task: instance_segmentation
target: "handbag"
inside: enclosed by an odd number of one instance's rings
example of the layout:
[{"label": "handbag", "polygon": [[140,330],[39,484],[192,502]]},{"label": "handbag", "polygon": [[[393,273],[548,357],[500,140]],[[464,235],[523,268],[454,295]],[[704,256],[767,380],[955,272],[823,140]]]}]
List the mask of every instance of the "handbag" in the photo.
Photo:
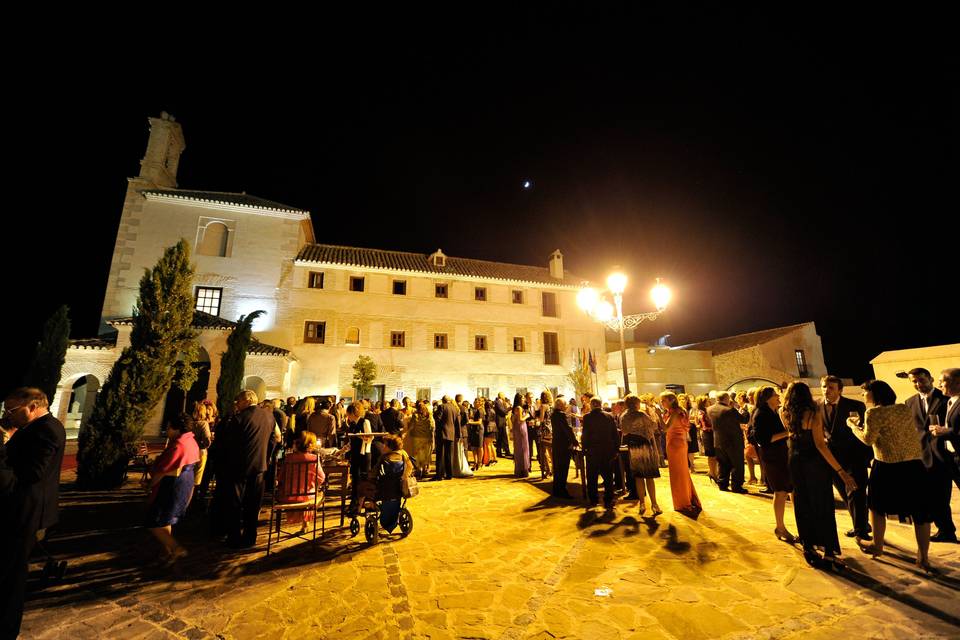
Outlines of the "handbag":
[{"label": "handbag", "polygon": [[408,499],[415,497],[419,494],[419,489],[417,479],[412,475],[408,476],[404,476],[402,484],[402,491],[403,497]]}]

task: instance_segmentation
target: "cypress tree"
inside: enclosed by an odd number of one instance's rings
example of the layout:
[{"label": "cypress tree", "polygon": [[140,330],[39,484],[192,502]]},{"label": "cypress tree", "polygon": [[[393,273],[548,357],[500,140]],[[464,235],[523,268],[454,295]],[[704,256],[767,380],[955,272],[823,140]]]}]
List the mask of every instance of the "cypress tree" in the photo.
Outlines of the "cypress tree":
[{"label": "cypress tree", "polygon": [[63,305],[52,314],[44,324],[42,337],[38,345],[24,380],[24,385],[39,388],[45,392],[50,403],[53,402],[57,387],[61,378],[61,371],[65,360],[65,356],[69,343],[70,323],[67,306]]},{"label": "cypress tree", "polygon": [[196,333],[191,326],[193,315],[192,275],[189,244],[182,239],[177,245],[168,248],[152,270],[145,270],[134,312],[130,346],[126,347],[113,367],[98,396],[90,417],[79,435],[78,468],[78,483],[89,488],[113,488],[122,484],[127,463],[135,450],[137,440],[142,436],[144,426],[157,404],[163,399],[176,376],[181,386],[192,382],[189,362],[178,364],[178,359],[185,355],[190,359],[196,350]]},{"label": "cypress tree", "polygon": [[252,340],[252,325],[255,319],[264,314],[264,310],[257,310],[245,316],[240,316],[236,326],[227,339],[227,349],[221,356],[221,371],[216,385],[217,395],[217,407],[221,416],[226,416],[233,412],[233,400],[241,391],[245,368],[245,360],[248,348]]}]

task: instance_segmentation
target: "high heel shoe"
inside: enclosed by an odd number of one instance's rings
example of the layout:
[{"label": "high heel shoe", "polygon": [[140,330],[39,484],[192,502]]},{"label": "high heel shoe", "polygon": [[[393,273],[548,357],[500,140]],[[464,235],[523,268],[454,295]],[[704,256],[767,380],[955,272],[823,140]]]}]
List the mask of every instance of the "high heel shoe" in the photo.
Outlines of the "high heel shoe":
[{"label": "high heel shoe", "polygon": [[792,545],[797,543],[797,537],[785,530],[775,529],[775,535],[777,538],[779,540]]},{"label": "high heel shoe", "polygon": [[857,542],[858,546],[862,552],[874,558],[881,556],[883,552],[882,549],[878,549],[875,544],[863,544],[858,540]]},{"label": "high heel shoe", "polygon": [[663,513],[662,509],[658,506],[654,506],[653,508],[652,506],[652,515],[655,517],[662,514]]}]

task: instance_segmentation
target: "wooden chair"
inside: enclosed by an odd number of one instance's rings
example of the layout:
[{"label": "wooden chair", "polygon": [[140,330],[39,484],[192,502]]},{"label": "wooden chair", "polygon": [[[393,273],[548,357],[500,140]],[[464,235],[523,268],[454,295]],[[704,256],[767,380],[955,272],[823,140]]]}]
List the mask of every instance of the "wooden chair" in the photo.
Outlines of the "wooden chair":
[{"label": "wooden chair", "polygon": [[335,505],[338,498],[340,503],[340,527],[344,526],[345,520],[347,499],[350,493],[350,480],[349,465],[332,465],[323,467],[324,473],[326,477],[326,495],[330,500],[331,505]]},{"label": "wooden chair", "polygon": [[[149,453],[149,449],[146,441],[142,440],[136,444],[136,453],[129,461],[127,467],[127,471],[133,471],[142,473],[141,482],[145,481],[148,476],[150,466]],[[126,476],[126,471],[124,475]]]},{"label": "wooden chair", "polygon": [[282,538],[287,539],[295,537],[305,539],[309,530],[305,521],[296,531],[283,529],[283,519],[286,514],[300,512],[304,514],[312,513],[312,544],[316,539],[316,522],[318,513],[321,518],[321,535],[323,535],[325,522],[323,506],[325,498],[326,483],[317,484],[318,472],[320,468],[319,456],[314,460],[292,461],[286,458],[277,462],[273,485],[268,536],[267,556],[270,554],[274,533],[278,544]]}]

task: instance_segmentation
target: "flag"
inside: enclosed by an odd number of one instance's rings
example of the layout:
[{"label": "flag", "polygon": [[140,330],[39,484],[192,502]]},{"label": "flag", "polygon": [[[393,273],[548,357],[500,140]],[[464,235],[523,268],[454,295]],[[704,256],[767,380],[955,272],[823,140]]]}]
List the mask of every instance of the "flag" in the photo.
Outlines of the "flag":
[{"label": "flag", "polygon": [[596,364],[596,360],[593,354],[591,349],[589,352],[588,359],[590,371],[595,374],[597,373]]},{"label": "flag", "polygon": [[587,358],[587,352],[582,350],[582,356],[583,354],[582,368],[583,372],[589,374],[590,370],[589,369],[589,364]]}]

